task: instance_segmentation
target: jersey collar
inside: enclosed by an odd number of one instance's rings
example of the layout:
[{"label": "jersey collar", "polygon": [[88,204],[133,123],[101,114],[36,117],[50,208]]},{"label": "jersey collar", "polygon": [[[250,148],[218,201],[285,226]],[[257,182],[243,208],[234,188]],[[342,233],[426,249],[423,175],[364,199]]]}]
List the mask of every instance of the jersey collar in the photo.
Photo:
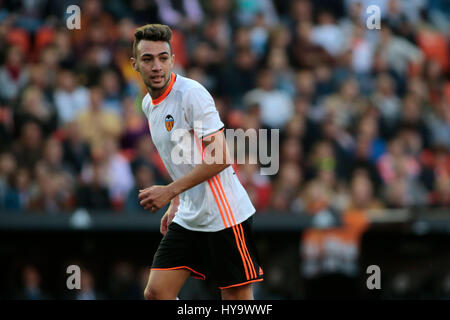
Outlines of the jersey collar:
[{"label": "jersey collar", "polygon": [[176,76],[176,74],[172,72],[170,82],[168,86],[161,96],[155,99],[152,99],[152,101],[153,105],[157,105],[161,103],[167,96],[171,91],[175,82],[177,74]]}]

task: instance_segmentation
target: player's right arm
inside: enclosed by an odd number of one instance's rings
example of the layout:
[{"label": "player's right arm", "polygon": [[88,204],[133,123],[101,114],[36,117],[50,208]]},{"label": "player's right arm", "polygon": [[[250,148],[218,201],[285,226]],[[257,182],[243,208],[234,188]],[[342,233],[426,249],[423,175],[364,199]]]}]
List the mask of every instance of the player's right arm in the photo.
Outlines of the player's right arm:
[{"label": "player's right arm", "polygon": [[165,235],[170,224],[175,216],[176,212],[177,212],[180,200],[178,195],[171,200],[171,203],[165,214],[163,216],[161,220],[160,230],[161,234]]}]

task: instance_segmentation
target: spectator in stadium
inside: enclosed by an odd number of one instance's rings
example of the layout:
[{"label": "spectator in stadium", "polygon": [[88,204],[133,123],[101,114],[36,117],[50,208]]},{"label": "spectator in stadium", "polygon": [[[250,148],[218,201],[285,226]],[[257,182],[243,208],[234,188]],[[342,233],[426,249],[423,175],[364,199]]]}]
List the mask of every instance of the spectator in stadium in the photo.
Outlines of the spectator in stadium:
[{"label": "spectator in stadium", "polygon": [[[200,25],[204,19],[204,15],[203,10],[198,0],[185,0],[177,1],[171,0],[167,1],[159,0],[155,1],[158,6],[158,15],[162,23],[171,26],[176,26],[185,30],[189,31]],[[146,20],[145,23],[151,20]]]},{"label": "spectator in stadium", "polygon": [[281,163],[278,177],[276,179],[273,184],[273,190],[271,202],[269,208],[274,211],[289,213],[291,204],[297,195],[300,189],[301,184],[303,180],[303,174],[298,163],[289,162],[287,163]]},{"label": "spectator in stadium", "polygon": [[19,166],[23,166],[29,169],[30,171],[34,169],[35,165],[42,157],[43,133],[41,127],[37,121],[32,119],[29,119],[20,127],[19,138],[14,141],[11,149],[15,157],[18,162]]},{"label": "spectator in stadium", "polygon": [[48,103],[42,90],[36,86],[29,86],[21,93],[20,100],[18,107],[15,111],[14,121],[16,126],[20,128],[24,122],[25,122],[29,119],[34,119],[39,123],[45,135],[48,135],[56,130],[58,121],[56,109],[53,104]]},{"label": "spectator in stadium", "polygon": [[444,99],[446,98],[441,98],[440,103],[434,107],[433,111],[428,120],[428,124],[431,131],[431,145],[439,145],[441,144],[447,146],[450,150],[450,111],[449,102]]},{"label": "spectator in stadium", "polygon": [[394,79],[386,73],[381,73],[383,74],[379,74],[376,80],[376,88],[371,97],[371,101],[373,105],[377,107],[380,113],[381,117],[380,119],[382,128],[381,130],[384,138],[388,138],[392,135],[395,130],[395,126],[400,116],[401,105],[401,101],[396,93],[396,89]]},{"label": "spectator in stadium", "polygon": [[18,292],[16,298],[22,300],[46,300],[52,298],[41,288],[42,279],[41,275],[39,271],[35,266],[31,265],[26,265],[22,270],[22,288],[20,292]]},{"label": "spectator in stadium", "polygon": [[160,19],[158,15],[158,4],[154,1],[134,0],[130,1],[122,0],[108,2],[104,3],[104,4],[108,11],[113,13],[113,15],[119,19],[124,18],[129,19],[133,21],[138,25],[152,21],[156,23],[160,23]]},{"label": "spectator in stadium", "polygon": [[81,172],[80,178],[81,182],[78,184],[76,192],[76,208],[84,208],[90,210],[108,210],[112,208],[112,204],[108,187],[107,174],[107,167],[105,161],[104,149],[99,148],[93,148],[91,151],[91,156],[92,162],[86,163]]},{"label": "spectator in stadium", "polygon": [[150,163],[155,170],[155,180],[157,185],[166,183],[171,179],[151,139],[147,136],[143,136],[138,140],[135,151],[135,156],[131,162],[131,166],[133,169],[142,161]]},{"label": "spectator in stadium", "polygon": [[291,48],[291,54],[293,66],[299,69],[313,69],[320,65],[332,65],[334,61],[333,57],[322,47],[312,42],[311,39],[312,26],[311,22],[305,21],[301,21],[296,26],[294,31],[293,42]]},{"label": "spectator in stadium", "polygon": [[267,210],[271,196],[272,188],[271,182],[267,176],[260,174],[260,168],[258,164],[256,164],[256,158],[252,157],[254,163],[250,163],[250,160],[244,164],[236,165],[235,170],[237,173],[239,180],[248,193],[251,200],[254,205],[257,212],[264,212]]},{"label": "spectator in stadium", "polygon": [[[100,49],[108,56],[107,48],[103,47],[109,45],[116,35],[116,26],[113,17],[104,10],[104,2],[100,0],[83,0],[81,4],[81,15],[80,19],[81,25],[79,31],[73,34],[74,46],[78,53],[83,52],[87,47],[94,46],[100,46]],[[104,58],[108,60],[108,57]]]},{"label": "spectator in stadium", "polygon": [[404,145],[405,149],[405,153],[418,159],[424,147],[423,141],[419,131],[413,126],[407,125],[402,125],[398,130],[398,135]]},{"label": "spectator in stadium", "polygon": [[124,128],[120,138],[120,149],[125,150],[133,150],[135,149],[140,138],[148,134],[149,132],[149,128],[148,124],[137,109],[131,96],[126,96],[121,100],[121,105],[123,117],[123,126]]},{"label": "spectator in stadium", "polygon": [[302,147],[299,140],[298,140],[296,136],[288,136],[283,140],[280,152],[280,158],[283,164],[290,163],[298,164],[302,164],[303,160],[303,152]]},{"label": "spectator in stadium", "polygon": [[71,37],[73,33],[65,27],[55,28],[52,40],[53,44],[58,53],[59,62],[62,69],[71,70],[75,69],[76,63],[77,63],[74,50],[73,49]]},{"label": "spectator in stadium", "polygon": [[80,130],[78,122],[72,121],[66,124],[62,129],[64,134],[62,143],[63,145],[63,160],[64,166],[74,177],[78,177],[80,173],[82,168],[90,159],[90,147],[83,139]]},{"label": "spectator in stadium", "polygon": [[111,68],[106,70],[102,72],[99,82],[104,94],[103,107],[104,109],[115,113],[120,116],[124,115],[123,114],[121,104],[121,100],[123,96],[124,90],[124,84],[117,71]]},{"label": "spectator in stadium", "polygon": [[[428,61],[426,61],[423,72],[423,79],[426,83],[426,88],[424,88],[424,92],[426,96],[425,102],[435,105],[439,104],[442,96],[442,89],[445,84],[445,78],[444,71],[446,66],[442,66],[436,59],[432,58]],[[448,57],[448,53],[442,54]]]},{"label": "spectator in stadium", "polygon": [[[296,73],[295,80],[296,92],[298,97],[300,97],[306,101],[306,103],[316,106],[317,102],[317,87],[316,78],[312,70],[301,70]],[[319,109],[314,107],[312,111],[317,113],[316,109]]]},{"label": "spectator in stadium", "polygon": [[322,9],[317,15],[318,23],[312,28],[310,38],[311,42],[324,48],[331,56],[338,56],[343,53],[344,45],[344,35],[341,30],[336,23],[333,13],[328,10]]},{"label": "spectator in stadium", "polygon": [[263,13],[259,11],[253,18],[250,28],[250,46],[253,52],[257,55],[259,59],[265,54],[268,38],[268,30],[267,21]]},{"label": "spectator in stadium", "polygon": [[[371,77],[369,76],[373,62],[373,58],[375,46],[368,40],[366,38],[366,30],[364,25],[359,22],[360,17],[358,17],[358,21],[351,24],[350,28],[352,37],[351,37],[346,41],[345,46],[346,50],[351,50],[352,61],[351,65],[353,70],[360,79],[363,76]],[[365,79],[367,82],[367,78],[362,78]],[[340,27],[344,30],[344,27]]]},{"label": "spectator in stadium", "polygon": [[[351,201],[347,209],[347,214],[351,211],[362,211],[362,215],[367,215],[367,210],[375,209],[379,209],[383,208],[383,205],[379,199],[375,197],[374,190],[374,185],[370,177],[370,173],[363,169],[358,169],[354,171],[351,182]],[[344,221],[345,219],[345,213],[344,215]]]},{"label": "spectator in stadium", "polygon": [[405,78],[408,73],[409,64],[419,66],[424,62],[424,56],[418,47],[411,43],[407,40],[394,34],[388,24],[382,22],[383,26],[380,31],[380,40],[378,44],[381,55],[381,59],[385,61],[390,69],[393,70],[398,77]]},{"label": "spectator in stadium", "polygon": [[384,183],[389,184],[400,176],[404,176],[410,180],[414,180],[419,176],[421,168],[417,160],[412,156],[407,154],[404,142],[398,135],[389,141],[388,145],[387,152],[378,159],[377,166]]},{"label": "spectator in stadium", "polygon": [[448,208],[450,205],[450,175],[441,175],[436,177],[435,182],[434,190],[429,195],[429,204],[433,207],[444,208]]},{"label": "spectator in stadium", "polygon": [[283,128],[293,113],[293,104],[292,100],[287,93],[277,89],[274,87],[273,78],[273,73],[271,69],[263,69],[258,72],[257,87],[247,93],[244,97],[245,104],[248,106],[255,104],[259,104],[261,111],[261,121],[264,127],[271,128]]},{"label": "spectator in stadium", "polygon": [[294,102],[295,114],[290,121],[295,126],[299,127],[297,130],[299,134],[289,134],[290,126],[288,123],[287,128],[287,136],[298,136],[302,144],[303,152],[305,154],[309,154],[310,151],[315,143],[320,137],[320,129],[318,125],[317,120],[313,119],[312,113],[313,114],[310,102],[306,99],[299,95],[296,95]]},{"label": "spectator in stadium", "polygon": [[0,153],[0,208],[4,208],[4,202],[5,196],[9,186],[10,180],[12,176],[15,172],[17,168],[17,163],[12,153],[8,152]]},{"label": "spectator in stadium", "polygon": [[133,188],[128,193],[125,205],[125,209],[130,212],[146,212],[139,203],[138,194],[139,196],[139,190],[145,189],[147,187],[155,184],[154,173],[154,169],[148,161],[140,159],[133,163],[133,171],[135,184]]},{"label": "spectator in stadium", "polygon": [[47,80],[49,84],[53,87],[55,86],[57,78],[57,73],[59,66],[60,59],[58,49],[53,45],[48,45],[42,49],[39,59],[39,63],[43,66],[46,71]]},{"label": "spectator in stadium", "polygon": [[294,211],[295,213],[315,218],[312,222],[314,228],[329,228],[337,225],[339,216],[335,209],[331,207],[331,203],[333,200],[334,191],[329,186],[316,179],[317,180],[312,180],[305,184],[301,191],[297,194],[298,196],[294,204]]},{"label": "spectator in stadium", "polygon": [[21,212],[25,211],[28,207],[32,194],[32,179],[30,171],[27,168],[19,167],[11,177],[10,180],[9,186],[6,190],[4,197],[4,206],[7,211]]},{"label": "spectator in stadium", "polygon": [[59,71],[57,85],[54,92],[54,99],[56,108],[57,108],[60,126],[76,119],[80,112],[84,111],[89,106],[89,93],[88,89],[78,83],[76,76],[72,70],[68,69],[63,69]]},{"label": "spectator in stadium", "polygon": [[80,290],[75,290],[75,300],[103,300],[107,298],[104,295],[96,289],[95,284],[95,278],[93,274],[89,269],[83,268],[81,271],[81,281]]},{"label": "spectator in stadium", "polygon": [[408,127],[412,129],[412,130],[416,130],[419,135],[422,142],[420,149],[428,148],[430,144],[429,140],[430,134],[425,118],[422,115],[426,112],[420,100],[412,93],[404,95],[406,96],[403,99],[403,105],[398,121],[397,128],[402,128]]},{"label": "spectator in stadium", "polygon": [[381,155],[385,154],[386,146],[385,141],[380,137],[379,130],[379,124],[377,120],[377,116],[373,109],[361,117],[360,116],[357,126],[356,139],[362,141],[366,141],[369,145],[369,158],[371,162],[375,163]]},{"label": "spectator in stadium", "polygon": [[44,144],[44,148],[41,161],[43,165],[51,171],[58,173],[64,173],[65,169],[63,165],[63,151],[61,142],[57,139],[53,137],[49,137]]},{"label": "spectator in stadium", "polygon": [[[377,159],[383,154],[385,153],[385,144],[383,140],[379,138],[376,132],[377,125],[375,120],[369,117],[365,117],[360,121],[358,130],[356,136],[355,147],[352,153],[351,159],[347,165],[346,168],[348,174],[353,175],[356,169],[364,169],[369,175],[372,182],[376,189],[381,185],[381,181],[376,164]],[[351,176],[347,176],[348,179]]]},{"label": "spectator in stadium", "polygon": [[266,21],[269,26],[271,26],[277,23],[279,19],[272,0],[263,0],[256,2],[249,2],[245,0],[238,0],[237,3],[236,13],[238,21],[240,25],[248,25],[252,23],[256,19],[260,18]]},{"label": "spectator in stadium", "polygon": [[115,113],[108,110],[104,107],[104,93],[101,87],[90,87],[90,104],[87,110],[82,112],[78,115],[77,120],[83,139],[85,140],[94,148],[102,146],[107,136],[111,136],[115,138],[119,137],[122,131],[122,122],[120,117]]},{"label": "spectator in stadium", "polygon": [[[31,196],[27,208],[29,211],[34,212],[57,214],[61,212],[67,212],[70,207],[69,197],[71,196],[69,189],[72,184],[70,182],[64,174],[49,170],[45,165],[40,163],[37,167],[36,171],[38,171],[37,178],[37,185],[35,190]],[[39,168],[41,164],[44,167]]]},{"label": "spectator in stadium", "polygon": [[426,111],[425,110],[424,106],[430,105],[430,101],[428,85],[429,85],[425,80],[425,79],[420,76],[416,76],[410,78],[407,84],[407,90],[405,94],[404,99],[410,96],[414,97],[419,105],[420,112]]},{"label": "spectator in stadium", "polygon": [[4,64],[0,68],[0,99],[5,101],[10,102],[14,101],[17,97],[21,89],[23,89],[27,84],[29,75],[28,70],[28,66],[26,63],[26,58],[24,53],[22,49],[18,46],[9,46],[6,51],[6,56]]},{"label": "spectator in stadium", "polygon": [[350,160],[351,154],[354,148],[354,144],[355,142],[353,136],[349,134],[346,130],[341,127],[337,125],[336,120],[329,116],[324,119],[321,124],[321,136],[323,140],[327,141],[333,149],[334,162],[332,164],[333,170],[335,170],[337,175],[341,179],[348,177],[348,169],[347,165]]},{"label": "spectator in stadium", "polygon": [[382,191],[384,200],[388,208],[409,208],[422,207],[426,204],[427,200],[427,193],[423,186],[419,182],[415,180],[410,180],[406,178],[405,174],[400,175],[388,184],[385,185]]},{"label": "spectator in stadium", "polygon": [[[287,53],[288,53],[292,35],[288,27],[284,24],[280,23],[270,28],[269,31],[267,43],[267,47],[266,51],[268,52],[272,49],[280,49]],[[288,57],[289,59],[289,54]]]},{"label": "spectator in stadium", "polygon": [[139,285],[135,279],[136,271],[134,267],[130,262],[126,261],[118,261],[112,266],[112,270],[110,274],[110,286],[109,290],[111,299],[124,300],[138,300],[142,298],[142,290],[140,290]]},{"label": "spectator in stadium", "polygon": [[134,181],[130,165],[127,159],[119,152],[117,140],[111,136],[106,136],[103,141],[103,145],[101,151],[103,157],[102,161],[105,171],[105,178],[109,191],[110,200],[115,209],[122,209],[124,205],[126,198],[134,183]]},{"label": "spectator in stadium", "polygon": [[[47,77],[47,71],[46,66],[42,63],[36,63],[30,65],[29,70],[29,78],[28,83],[26,88],[33,87],[37,88],[42,92],[44,103],[54,109],[53,102],[53,94],[55,83],[52,83],[50,77]],[[24,93],[22,92],[18,95],[20,96]]]},{"label": "spectator in stadium", "polygon": [[303,21],[307,22],[312,23],[313,13],[314,8],[310,0],[294,0],[289,3],[287,18],[285,22],[291,31],[294,29],[297,24]]},{"label": "spectator in stadium", "polygon": [[419,177],[422,169],[419,162],[412,156],[406,153],[406,145],[399,135],[389,141],[387,152],[378,160],[377,167],[384,183],[383,194],[388,206],[396,208],[400,208],[420,206],[425,204],[427,195],[426,190],[421,183]]},{"label": "spectator in stadium", "polygon": [[288,93],[291,97],[295,96],[295,84],[294,80],[295,78],[295,74],[289,66],[289,58],[286,51],[281,48],[271,48],[268,52],[266,59],[267,59],[266,65],[269,69],[273,70],[274,74],[274,82],[276,83],[276,87],[284,92]]},{"label": "spectator in stadium", "polygon": [[[235,108],[244,109],[243,96],[253,88],[255,83],[255,75],[257,68],[257,63],[258,61],[256,55],[247,47],[239,47],[235,53],[232,62],[224,67],[222,69],[218,78],[217,93],[224,96],[229,96],[232,100],[233,105]],[[237,38],[238,34],[234,36]]]},{"label": "spectator in stadium", "polygon": [[367,100],[361,96],[359,85],[355,78],[351,78],[344,81],[340,86],[339,91],[335,94],[328,95],[324,100],[324,113],[329,116],[333,117],[336,121],[338,126],[342,128],[347,129],[355,122],[356,118],[362,115],[367,110],[368,106]]}]

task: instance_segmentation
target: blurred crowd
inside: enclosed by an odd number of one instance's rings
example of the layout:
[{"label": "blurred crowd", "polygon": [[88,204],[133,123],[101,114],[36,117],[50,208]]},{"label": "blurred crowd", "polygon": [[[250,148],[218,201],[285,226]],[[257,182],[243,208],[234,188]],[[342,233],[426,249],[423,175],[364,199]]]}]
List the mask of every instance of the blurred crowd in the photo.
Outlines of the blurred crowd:
[{"label": "blurred crowd", "polygon": [[[235,165],[237,173],[260,215],[266,212],[315,216],[315,229],[306,231],[302,239],[303,275],[313,276],[323,269],[354,276],[359,240],[369,222],[362,213],[368,210],[431,207],[444,208],[450,205],[450,2],[445,0],[257,0],[33,0],[0,0],[0,212],[11,214],[26,212],[61,214],[78,208],[113,213],[142,211],[137,198],[139,189],[156,184],[168,184],[170,179],[152,142],[141,104],[146,89],[129,62],[135,28],[148,23],[168,24],[173,30],[172,44],[175,57],[175,72],[199,81],[211,92],[226,128],[280,129],[280,171],[274,176],[259,175],[259,164]],[[40,274],[33,266],[23,269],[24,292],[18,293],[23,298],[46,298],[39,290]],[[74,4],[81,8],[81,29],[69,30],[66,24],[68,6]],[[380,6],[381,29],[369,29],[366,22],[370,15],[366,10],[371,3]],[[77,298],[101,298],[103,294],[93,291],[91,272],[85,271],[83,290]],[[132,297],[140,298],[147,272],[142,271],[143,281],[127,279]],[[117,265],[117,279],[134,273],[126,263]],[[340,220],[341,228],[322,230],[336,220]],[[112,288],[110,292],[124,293],[124,288]]]},{"label": "blurred crowd", "polygon": [[[32,264],[25,264],[17,275],[17,282],[16,289],[11,292],[9,299],[27,300],[52,300],[56,299],[79,300],[131,299],[134,300],[144,300],[143,294],[148,278],[148,267],[137,266],[125,261],[118,261],[104,272],[104,278],[100,279],[96,278],[92,269],[84,266],[80,266],[80,278],[79,280],[80,290],[68,290],[64,287],[49,288],[49,278],[54,278],[42,273],[39,268]],[[106,281],[109,285],[105,285],[99,281]],[[71,282],[74,286],[78,283],[75,280]],[[64,286],[67,281],[60,281]]]},{"label": "blurred crowd", "polygon": [[33,211],[60,213],[79,207],[117,212],[141,210],[136,197],[139,189],[154,184],[166,184],[170,180],[151,140],[146,119],[140,108],[146,89],[129,62],[135,28],[146,23],[163,23],[172,27],[176,72],[199,81],[212,93],[226,128],[280,129],[280,170],[276,176],[260,176],[257,164],[236,165],[236,169],[258,212],[315,213],[325,208],[338,211],[379,208],[444,207],[450,205],[450,158],[449,3],[443,0],[391,0],[377,1],[381,14],[381,30],[366,27],[368,0],[329,1],[233,0],[164,0],[69,1],[81,7],[81,29],[69,30],[65,23],[71,12],[66,13],[67,1],[41,0],[32,1],[2,0],[0,6],[0,210],[10,212]]}]

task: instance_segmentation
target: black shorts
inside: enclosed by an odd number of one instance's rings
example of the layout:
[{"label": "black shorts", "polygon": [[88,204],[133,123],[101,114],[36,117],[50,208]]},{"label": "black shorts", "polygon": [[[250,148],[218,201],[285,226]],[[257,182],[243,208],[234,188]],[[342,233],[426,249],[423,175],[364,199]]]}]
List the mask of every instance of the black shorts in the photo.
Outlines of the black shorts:
[{"label": "black shorts", "polygon": [[171,223],[154,256],[152,270],[163,270],[186,269],[190,271],[192,277],[203,280],[207,278],[215,281],[220,289],[242,285],[263,280],[263,271],[260,266],[253,238],[251,227],[252,217],[240,224],[217,232],[204,232],[188,230],[173,222]]}]

